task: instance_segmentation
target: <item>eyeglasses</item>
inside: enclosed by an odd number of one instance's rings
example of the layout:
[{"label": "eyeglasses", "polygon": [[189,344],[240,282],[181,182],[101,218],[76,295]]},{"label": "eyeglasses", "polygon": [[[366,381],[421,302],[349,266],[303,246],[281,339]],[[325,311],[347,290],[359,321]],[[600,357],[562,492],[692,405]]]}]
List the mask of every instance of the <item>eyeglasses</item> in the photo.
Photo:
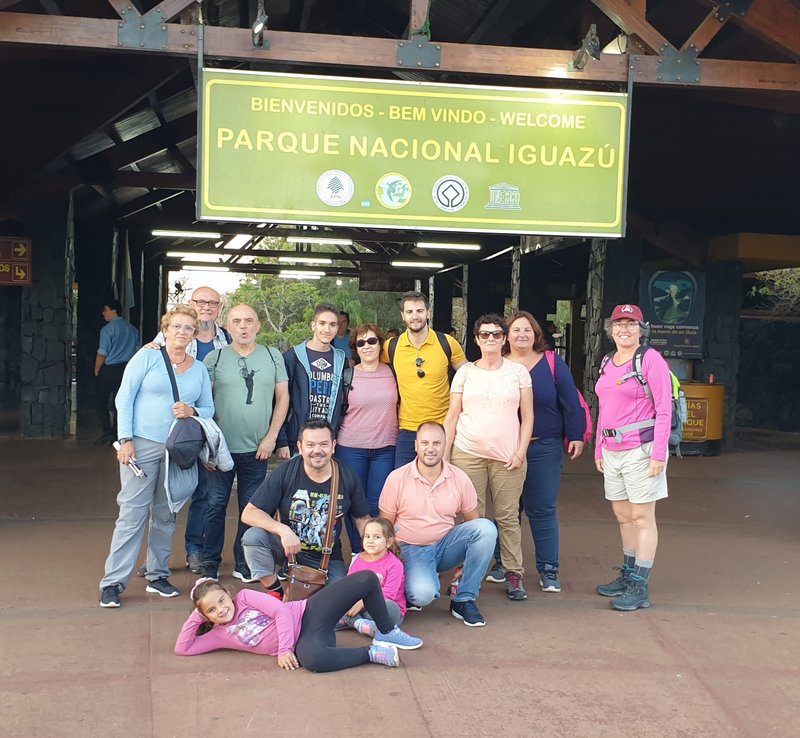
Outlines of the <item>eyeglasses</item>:
[{"label": "eyeglasses", "polygon": [[356,341],[356,348],[362,348],[366,345],[374,346],[374,345],[378,344],[379,340],[378,338],[373,336],[366,339],[360,339]]},{"label": "eyeglasses", "polygon": [[491,337],[497,340],[501,338],[504,334],[504,331],[502,329],[492,330],[493,331],[483,330],[479,331],[477,335],[482,340],[487,340]]},{"label": "eyeglasses", "polygon": [[250,375],[250,373],[246,361],[244,357],[240,357],[238,360],[238,364],[240,367],[240,376],[246,380]]},{"label": "eyeglasses", "polygon": [[194,325],[174,324],[170,324],[170,327],[176,332],[195,333],[196,329]]},{"label": "eyeglasses", "polygon": [[214,308],[220,305],[220,301],[214,300],[193,299],[190,301],[201,307],[207,306]]},{"label": "eyeglasses", "polygon": [[425,361],[425,359],[418,357],[415,362],[417,369],[417,375],[420,379],[425,377],[425,371],[420,368]]}]

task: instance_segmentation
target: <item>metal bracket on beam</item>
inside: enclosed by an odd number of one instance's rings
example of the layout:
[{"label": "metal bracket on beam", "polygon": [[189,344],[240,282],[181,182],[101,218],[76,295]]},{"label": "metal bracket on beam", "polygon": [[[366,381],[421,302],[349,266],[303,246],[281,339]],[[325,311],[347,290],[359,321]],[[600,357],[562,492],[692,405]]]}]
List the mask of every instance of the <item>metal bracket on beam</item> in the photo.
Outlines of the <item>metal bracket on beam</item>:
[{"label": "metal bracket on beam", "polygon": [[153,50],[166,49],[168,42],[165,12],[154,9],[142,16],[133,5],[130,4],[121,10],[122,19],[118,24],[118,46],[125,48],[148,49]]},{"label": "metal bracket on beam", "polygon": [[659,49],[658,72],[658,80],[669,82],[680,82],[686,84],[696,84],[700,82],[700,65],[697,59],[698,49],[692,44],[679,51],[667,43]]},{"label": "metal bracket on beam", "polygon": [[748,12],[754,0],[720,0],[717,8],[715,12],[715,18],[723,24],[732,15],[736,15],[743,18]]},{"label": "metal bracket on beam", "polygon": [[441,67],[441,46],[430,42],[425,35],[420,34],[412,36],[409,40],[399,40],[397,48],[397,65],[406,68],[414,68],[435,69]]}]

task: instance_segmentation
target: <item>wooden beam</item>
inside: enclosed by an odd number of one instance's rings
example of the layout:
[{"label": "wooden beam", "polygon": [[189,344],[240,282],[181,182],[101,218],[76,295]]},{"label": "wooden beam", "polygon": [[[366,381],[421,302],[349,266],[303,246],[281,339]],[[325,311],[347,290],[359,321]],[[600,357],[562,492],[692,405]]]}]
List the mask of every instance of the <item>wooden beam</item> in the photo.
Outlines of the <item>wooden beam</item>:
[{"label": "wooden beam", "polygon": [[[511,77],[572,80],[579,82],[603,81],[626,83],[628,78],[628,64],[634,64],[636,84],[684,87],[682,83],[666,82],[658,79],[657,56],[603,55],[600,61],[591,60],[583,72],[569,72],[567,66],[574,56],[573,51],[442,43],[442,63],[438,73],[450,72]],[[253,48],[251,29],[205,27],[205,57],[252,62],[273,62],[365,68],[396,69],[397,40],[389,39],[269,31],[270,50]],[[120,49],[117,42],[118,21],[70,17],[52,18],[48,16],[0,12],[0,43],[6,43],[103,49],[127,53],[197,57],[197,37],[193,26],[167,23],[168,43],[164,50]],[[701,82],[694,87],[730,88],[800,92],[800,65],[701,59]]]},{"label": "wooden beam", "polygon": [[124,187],[171,190],[196,190],[196,180],[183,174],[125,171],[114,173],[112,182],[108,183],[112,188]]},{"label": "wooden beam", "polygon": [[668,219],[658,225],[654,223],[636,211],[629,209],[627,215],[628,226],[641,235],[644,239],[666,252],[681,259],[690,265],[698,269],[702,269],[708,252],[708,244],[706,240],[690,231],[687,227]]},{"label": "wooden beam", "polygon": [[[159,5],[149,11],[146,15],[153,13],[163,12],[164,16],[164,21],[169,21],[191,6],[196,6],[198,0],[163,0]],[[117,13],[120,18],[125,19],[126,15],[130,16],[132,12],[136,17],[142,17],[138,10],[132,4],[129,0],[106,0]]]},{"label": "wooden beam", "polygon": [[431,0],[410,0],[409,33],[409,37],[415,33],[418,33],[425,25],[428,19]]},{"label": "wooden beam", "polygon": [[624,32],[630,36],[636,36],[642,43],[647,50],[654,54],[659,54],[659,50],[664,46],[669,44],[666,38],[651,25],[647,21],[644,15],[639,12],[624,0],[592,0],[592,3],[596,6],[606,15]]},{"label": "wooden beam", "polygon": [[695,30],[686,41],[681,48],[682,51],[690,46],[694,46],[698,53],[702,52],[710,42],[720,31],[725,24],[717,19],[716,14],[716,9],[710,11],[706,17]]},{"label": "wooden beam", "polygon": [[[742,17],[735,14],[730,16],[730,20],[753,34],[772,47],[779,50],[788,55],[796,61],[800,61],[800,7],[791,0],[754,0],[746,14]],[[704,1],[706,5],[719,6],[718,2]]]}]

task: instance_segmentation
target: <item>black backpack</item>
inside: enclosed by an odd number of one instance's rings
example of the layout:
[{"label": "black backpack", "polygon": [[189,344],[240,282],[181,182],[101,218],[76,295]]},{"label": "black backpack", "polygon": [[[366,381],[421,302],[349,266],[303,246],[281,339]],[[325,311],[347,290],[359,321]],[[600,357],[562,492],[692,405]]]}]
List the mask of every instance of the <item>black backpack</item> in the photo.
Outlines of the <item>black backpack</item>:
[{"label": "black backpack", "polygon": [[[439,343],[447,358],[449,375],[452,375],[452,369],[451,365],[452,357],[452,349],[444,333],[438,331],[434,331]],[[394,359],[399,338],[400,337],[394,337],[389,341],[388,348],[388,352],[389,364],[394,372]],[[448,376],[451,381],[453,376]]]}]

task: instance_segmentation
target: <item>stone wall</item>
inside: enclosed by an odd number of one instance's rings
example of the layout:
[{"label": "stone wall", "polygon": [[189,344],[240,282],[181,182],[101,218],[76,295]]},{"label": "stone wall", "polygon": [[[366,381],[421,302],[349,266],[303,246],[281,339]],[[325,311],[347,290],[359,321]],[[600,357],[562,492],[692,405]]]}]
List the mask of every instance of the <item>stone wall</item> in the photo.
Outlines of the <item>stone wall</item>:
[{"label": "stone wall", "polygon": [[800,325],[800,321],[744,317],[741,321],[739,336],[739,369],[737,379],[737,393],[736,424],[742,426],[790,432],[800,432]]},{"label": "stone wall", "polygon": [[23,289],[21,309],[20,428],[24,437],[59,438],[68,436],[71,408],[71,360],[73,311],[72,290],[74,271],[74,243],[71,225],[72,217],[71,197],[45,204],[27,218],[26,235],[32,239],[33,270],[33,286]]},{"label": "stone wall", "polygon": [[19,375],[21,350],[19,324],[20,326],[21,296],[22,288],[16,287],[0,287],[0,407],[9,408],[16,408],[19,400]]}]

